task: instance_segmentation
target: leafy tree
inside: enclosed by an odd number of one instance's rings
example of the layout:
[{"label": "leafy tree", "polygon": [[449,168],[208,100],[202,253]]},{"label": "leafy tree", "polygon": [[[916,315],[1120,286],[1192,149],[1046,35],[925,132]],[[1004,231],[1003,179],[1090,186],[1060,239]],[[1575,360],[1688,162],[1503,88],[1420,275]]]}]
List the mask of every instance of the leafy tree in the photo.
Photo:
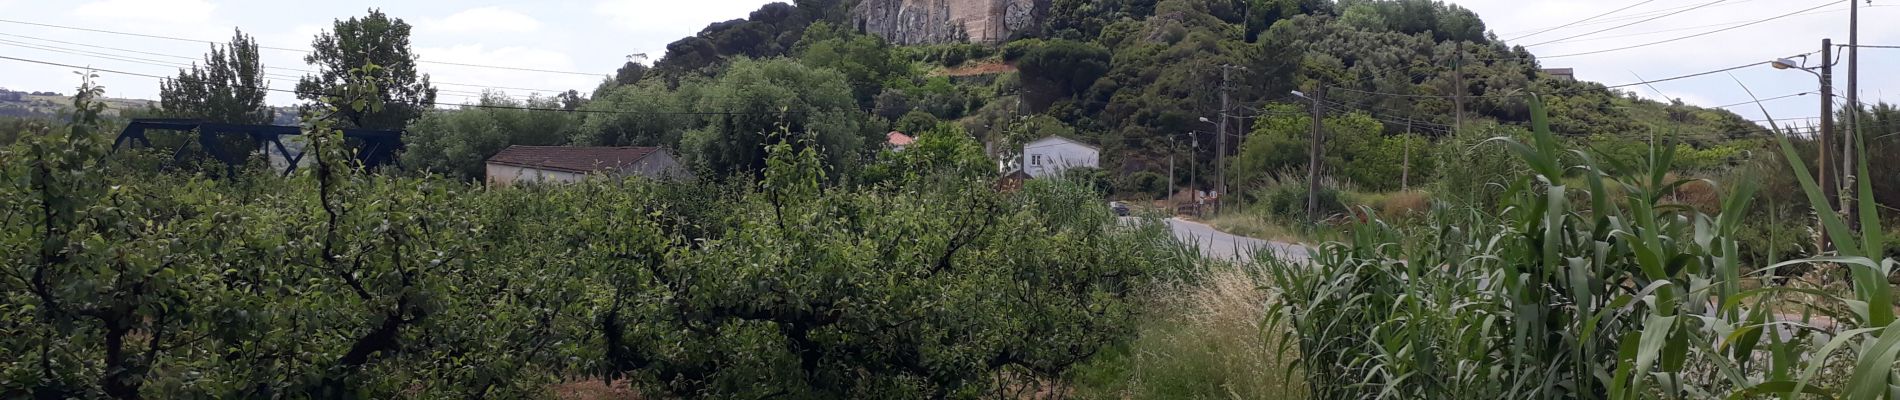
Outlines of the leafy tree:
[{"label": "leafy tree", "polygon": [[892,47],[882,39],[872,35],[851,33],[838,26],[825,22],[811,24],[805,31],[803,40],[797,44],[799,59],[805,64],[816,67],[833,69],[845,74],[849,80],[855,97],[861,105],[868,106],[875,104],[876,96],[883,92],[886,82],[895,79],[907,79],[911,73],[910,65],[900,59],[893,51]]},{"label": "leafy tree", "polygon": [[316,103],[325,96],[337,96],[342,88],[359,83],[349,71],[367,65],[377,65],[380,76],[367,77],[381,83],[375,87],[379,95],[369,98],[375,104],[360,111],[350,108],[339,110],[345,127],[390,130],[400,130],[435,104],[436,91],[426,74],[418,75],[415,56],[410,49],[411,26],[400,19],[392,19],[379,10],[371,9],[367,16],[335,21],[333,30],[320,33],[312,44],[313,50],[304,60],[318,67],[316,75],[306,77],[297,85],[298,97]]},{"label": "leafy tree", "polygon": [[878,161],[865,169],[861,182],[869,184],[888,183],[900,187],[929,179],[978,180],[996,175],[996,165],[983,152],[982,146],[958,125],[945,123],[939,123],[928,128],[911,131],[915,136],[915,141],[901,151],[887,151],[879,153]]},{"label": "leafy tree", "polygon": [[[1397,189],[1401,180],[1404,138],[1385,138],[1383,125],[1367,114],[1357,112],[1325,119],[1325,173],[1370,189],[1389,190]],[[1279,173],[1306,171],[1310,164],[1311,129],[1312,118],[1299,114],[1298,106],[1280,105],[1267,108],[1266,114],[1275,116],[1261,118],[1228,167],[1228,178],[1238,191],[1246,192]],[[1424,162],[1415,162],[1414,171],[1425,171]],[[1421,143],[1413,142],[1421,146],[1415,154],[1425,153]],[[1420,155],[1418,161],[1428,158]]]},{"label": "leafy tree", "polygon": [[719,176],[759,173],[765,166],[765,146],[773,143],[772,134],[790,131],[803,145],[816,146],[829,168],[849,168],[868,153],[866,143],[880,143],[882,132],[867,124],[851,93],[847,77],[835,70],[814,68],[789,59],[758,60],[738,59],[709,85],[698,99],[696,109],[719,113],[709,117],[705,128],[686,133],[681,146],[690,162]]},{"label": "leafy tree", "polygon": [[[259,59],[258,46],[253,38],[237,30],[229,44],[221,46],[213,45],[202,66],[195,64],[188,70],[181,69],[176,78],[161,82],[159,107],[165,117],[195,119],[208,122],[257,125],[270,124],[274,118],[273,111],[266,102],[269,85],[264,76],[264,69]],[[222,134],[209,143],[227,156],[226,163],[242,163],[255,153],[259,143],[244,135]],[[167,135],[158,141],[166,149],[196,140],[188,135]],[[190,159],[199,160],[212,153],[211,149],[189,147],[194,154]]]},{"label": "leafy tree", "polygon": [[1026,83],[1039,86],[1048,92],[1042,95],[1048,98],[1064,98],[1073,97],[1090,87],[1110,69],[1111,56],[1108,50],[1100,46],[1087,43],[1063,40],[1046,41],[1040,46],[1028,51],[1016,62]]},{"label": "leafy tree", "polygon": [[481,179],[485,174],[485,161],[511,145],[552,146],[568,144],[570,138],[580,135],[582,120],[572,113],[525,110],[520,108],[557,109],[561,107],[559,99],[537,98],[517,100],[500,93],[490,93],[483,96],[478,105],[498,108],[474,108],[456,111],[430,111],[411,125],[406,140],[407,150],[402,156],[403,164],[410,168],[470,180]]},{"label": "leafy tree", "polygon": [[159,104],[165,113],[174,117],[198,119],[209,122],[240,124],[269,124],[273,119],[272,111],[266,102],[269,84],[264,77],[264,69],[259,59],[258,45],[252,37],[238,30],[228,44],[221,46],[214,45],[206,56],[202,67],[195,64],[188,70],[181,69],[176,78],[161,83]]},{"label": "leafy tree", "polygon": [[617,70],[612,81],[617,85],[630,85],[640,82],[648,73],[651,68],[644,64],[632,61],[629,61]]},{"label": "leafy tree", "polygon": [[702,124],[695,116],[688,115],[689,105],[697,103],[697,92],[703,90],[703,85],[695,81],[681,84],[678,90],[668,91],[662,83],[653,82],[617,87],[588,103],[583,109],[591,112],[584,114],[582,126],[571,140],[572,143],[593,146],[657,146],[677,149],[685,132]]},{"label": "leafy tree", "polygon": [[[920,111],[913,111],[904,115],[894,123],[894,130],[910,134],[915,134],[936,128],[940,121],[934,116],[926,112]],[[959,133],[963,133],[959,129]]]}]

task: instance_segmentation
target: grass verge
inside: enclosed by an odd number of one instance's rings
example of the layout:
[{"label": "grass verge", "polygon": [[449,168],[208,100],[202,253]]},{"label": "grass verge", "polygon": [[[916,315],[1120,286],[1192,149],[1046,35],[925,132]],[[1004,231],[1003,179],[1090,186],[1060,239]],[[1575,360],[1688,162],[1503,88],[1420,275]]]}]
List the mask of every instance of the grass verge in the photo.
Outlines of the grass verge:
[{"label": "grass verge", "polygon": [[1075,397],[1083,399],[1297,399],[1306,397],[1299,392],[1304,385],[1287,383],[1295,375],[1286,373],[1277,343],[1264,339],[1267,295],[1259,288],[1261,281],[1242,267],[1221,263],[1196,282],[1164,286],[1155,293],[1149,318],[1139,325],[1136,338],[1099,356],[1077,369]]}]

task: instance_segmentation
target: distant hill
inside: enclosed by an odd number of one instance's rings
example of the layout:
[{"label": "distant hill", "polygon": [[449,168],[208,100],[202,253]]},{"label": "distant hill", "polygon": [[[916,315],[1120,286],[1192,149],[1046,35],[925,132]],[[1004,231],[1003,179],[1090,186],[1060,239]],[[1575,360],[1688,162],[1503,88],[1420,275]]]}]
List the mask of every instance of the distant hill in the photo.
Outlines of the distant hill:
[{"label": "distant hill", "polygon": [[[53,92],[25,92],[0,89],[0,117],[52,118],[61,115],[62,111],[70,110],[73,99],[69,96]],[[123,110],[140,110],[156,106],[157,102],[153,100],[108,98],[104,101],[107,105],[106,116],[113,117],[120,116]]]}]

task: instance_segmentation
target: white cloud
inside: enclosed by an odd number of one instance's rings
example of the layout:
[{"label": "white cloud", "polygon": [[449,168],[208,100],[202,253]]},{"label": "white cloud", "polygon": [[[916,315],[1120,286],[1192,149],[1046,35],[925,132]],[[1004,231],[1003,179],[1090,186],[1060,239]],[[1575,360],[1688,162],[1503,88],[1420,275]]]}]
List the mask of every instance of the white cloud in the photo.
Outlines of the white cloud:
[{"label": "white cloud", "polygon": [[202,23],[210,21],[217,6],[205,0],[101,0],[80,5],[71,12],[75,15],[84,18],[126,21],[142,21],[176,23]]},{"label": "white cloud", "polygon": [[587,91],[599,83],[599,77],[558,74],[534,73],[508,70],[425,63],[429,61],[463,64],[505,66],[509,67],[565,71],[577,70],[573,58],[566,53],[547,49],[514,46],[493,48],[482,45],[458,45],[447,47],[417,47],[416,52],[424,63],[419,66],[443,92],[439,96],[439,103],[454,104],[474,100],[484,88],[444,83],[455,83],[541,89],[547,91],[501,90],[507,94],[519,98],[535,93],[545,97],[570,89]]},{"label": "white cloud", "polygon": [[522,33],[535,32],[541,28],[541,22],[531,16],[503,8],[491,6],[466,10],[440,19],[424,19],[418,22],[418,27],[428,32],[447,34],[489,32]]},{"label": "white cloud", "polygon": [[636,32],[664,32],[676,34],[680,32],[695,33],[712,23],[747,17],[751,12],[760,9],[762,2],[755,0],[697,0],[691,6],[677,5],[656,5],[654,0],[603,0],[596,4],[595,11],[610,18],[615,28]]}]

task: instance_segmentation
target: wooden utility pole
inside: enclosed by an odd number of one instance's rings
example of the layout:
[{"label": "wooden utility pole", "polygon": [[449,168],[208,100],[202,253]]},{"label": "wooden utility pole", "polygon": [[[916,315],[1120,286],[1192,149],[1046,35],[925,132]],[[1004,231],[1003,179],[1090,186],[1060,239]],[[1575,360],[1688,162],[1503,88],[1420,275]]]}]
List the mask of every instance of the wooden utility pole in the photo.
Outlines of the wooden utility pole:
[{"label": "wooden utility pole", "polygon": [[1465,119],[1465,97],[1468,89],[1464,82],[1463,63],[1462,61],[1464,53],[1464,43],[1461,41],[1457,43],[1454,64],[1455,73],[1454,78],[1455,91],[1454,89],[1455,115],[1455,133],[1462,133]]},{"label": "wooden utility pole", "polygon": [[[1833,54],[1834,48],[1830,39],[1823,39],[1821,55],[1822,59],[1820,75],[1821,109],[1820,131],[1818,135],[1817,165],[1819,184],[1823,191],[1829,208],[1840,209],[1839,193],[1830,172],[1833,168],[1829,161],[1833,150],[1831,138],[1834,134],[1833,71],[1834,59]],[[1819,247],[1824,253],[1831,245],[1826,228],[1816,230],[1820,232]]]},{"label": "wooden utility pole", "polygon": [[1231,107],[1230,103],[1231,93],[1233,89],[1231,85],[1231,71],[1236,69],[1244,71],[1248,68],[1232,65],[1221,65],[1222,77],[1220,92],[1220,98],[1221,102],[1217,126],[1217,147],[1216,166],[1217,182],[1215,188],[1217,194],[1216,213],[1223,211],[1225,199],[1229,188],[1225,180],[1226,165],[1223,159],[1228,152],[1227,140]]},{"label": "wooden utility pole", "polygon": [[1411,120],[1406,120],[1406,132],[1404,137],[1402,138],[1404,146],[1404,156],[1402,166],[1402,175],[1401,184],[1402,190],[1409,190],[1409,172],[1411,148],[1412,128]]},{"label": "wooden utility pole", "polygon": [[1324,137],[1323,128],[1323,118],[1324,114],[1322,101],[1325,90],[1324,86],[1314,89],[1311,99],[1313,103],[1312,117],[1311,147],[1309,157],[1309,165],[1307,203],[1307,213],[1309,221],[1317,222],[1319,209],[1320,172],[1322,168],[1323,144]]},{"label": "wooden utility pole", "polygon": [[1198,151],[1198,137],[1191,131],[1187,134],[1190,138],[1192,147],[1188,159],[1190,178],[1190,202],[1195,205],[1195,212],[1196,216],[1202,215],[1201,207],[1200,194],[1196,172],[1198,168],[1196,167],[1195,156]]},{"label": "wooden utility pole", "polygon": [[1850,0],[1850,14],[1848,56],[1847,102],[1850,112],[1842,145],[1842,170],[1840,208],[1846,224],[1852,229],[1858,229],[1855,206],[1856,178],[1856,163],[1858,150],[1856,145],[1860,139],[1859,135],[1862,125],[1860,119],[1861,105],[1858,101],[1858,7],[1860,0]]},{"label": "wooden utility pole", "polygon": [[1232,66],[1223,65],[1221,69],[1222,73],[1222,83],[1220,89],[1220,110],[1218,114],[1217,133],[1217,146],[1216,167],[1217,181],[1215,190],[1217,194],[1216,215],[1224,211],[1222,204],[1227,193],[1227,188],[1225,179],[1226,165],[1223,161],[1227,151],[1226,143],[1230,95],[1230,74]]}]

